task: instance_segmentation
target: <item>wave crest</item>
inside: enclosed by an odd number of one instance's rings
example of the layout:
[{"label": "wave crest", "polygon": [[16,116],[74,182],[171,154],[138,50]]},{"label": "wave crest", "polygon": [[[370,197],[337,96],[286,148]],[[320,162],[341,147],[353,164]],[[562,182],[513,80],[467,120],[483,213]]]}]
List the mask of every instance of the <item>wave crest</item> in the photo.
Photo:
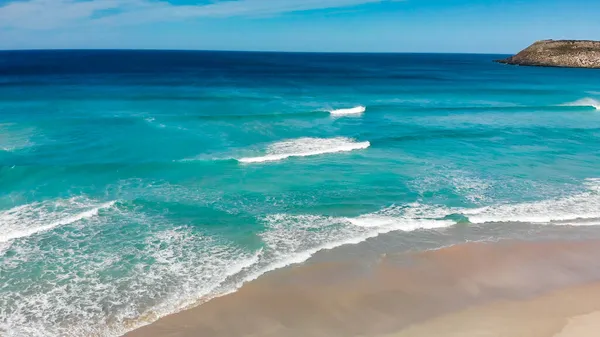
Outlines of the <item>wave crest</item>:
[{"label": "wave crest", "polygon": [[320,138],[302,138],[274,143],[269,146],[267,150],[267,154],[263,156],[241,158],[237,160],[242,163],[257,163],[274,161],[278,161],[292,157],[303,157],[324,154],[342,152],[349,152],[354,150],[365,149],[371,146],[369,141],[362,142],[358,142],[352,139],[341,137],[328,139]]},{"label": "wave crest", "polygon": [[361,114],[365,112],[367,107],[363,106],[357,106],[352,108],[341,109],[331,110],[329,111],[331,115],[336,116],[350,115]]},{"label": "wave crest", "polygon": [[563,104],[563,106],[587,107],[592,107],[596,109],[596,110],[600,110],[600,101],[597,100],[592,98],[584,98],[573,102]]},{"label": "wave crest", "polygon": [[24,205],[0,212],[0,243],[7,242],[16,239],[30,236],[38,233],[47,231],[57,227],[67,225],[85,219],[97,216],[100,210],[112,207],[117,201],[112,201],[104,203],[99,203],[88,199],[80,198],[73,198],[65,200],[55,200],[43,202],[38,202]]}]

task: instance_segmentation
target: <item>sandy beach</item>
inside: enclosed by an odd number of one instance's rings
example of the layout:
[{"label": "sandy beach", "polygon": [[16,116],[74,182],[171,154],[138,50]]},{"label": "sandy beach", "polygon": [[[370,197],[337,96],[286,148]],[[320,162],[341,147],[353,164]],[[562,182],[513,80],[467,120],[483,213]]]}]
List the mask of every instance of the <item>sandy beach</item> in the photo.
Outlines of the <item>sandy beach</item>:
[{"label": "sandy beach", "polygon": [[597,336],[600,329],[600,284],[595,283],[582,286],[568,288],[528,300],[514,301],[499,301],[483,306],[477,306],[458,312],[442,316],[407,328],[397,333],[388,335],[388,337],[422,337],[426,336],[473,337],[497,337],[508,336],[531,337],[588,337]]},{"label": "sandy beach", "polygon": [[595,258],[600,251],[600,241],[592,240],[567,242],[536,242],[504,241],[496,243],[468,243],[430,251],[386,254],[368,261],[314,262],[275,271],[245,285],[237,292],[215,299],[195,308],[163,318],[125,336],[168,336],[172,337],[203,336],[373,336],[399,337],[430,336],[464,336],[585,337],[594,335],[600,327],[600,262]]}]

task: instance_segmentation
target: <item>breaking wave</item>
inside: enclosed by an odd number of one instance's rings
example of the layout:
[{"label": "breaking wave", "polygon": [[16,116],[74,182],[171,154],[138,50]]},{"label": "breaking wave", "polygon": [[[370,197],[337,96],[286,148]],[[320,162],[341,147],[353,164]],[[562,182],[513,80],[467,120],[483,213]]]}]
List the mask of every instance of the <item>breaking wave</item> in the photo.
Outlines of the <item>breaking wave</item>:
[{"label": "breaking wave", "polygon": [[117,201],[101,203],[84,198],[70,198],[72,199],[46,201],[23,205],[4,211],[0,211],[0,243],[20,238],[26,237],[58,227],[70,224],[85,219],[97,216],[100,210],[112,207]]},{"label": "breaking wave", "polygon": [[242,163],[259,163],[283,160],[292,157],[303,157],[323,154],[343,152],[348,152],[361,149],[365,149],[371,146],[369,141],[362,142],[358,142],[352,139],[341,137],[328,139],[320,138],[302,138],[274,143],[267,148],[267,154],[261,156],[241,158],[237,160]]},{"label": "breaking wave", "polygon": [[331,110],[329,111],[332,116],[337,116],[352,115],[361,114],[365,112],[367,107],[363,106],[355,106],[357,107],[343,109]]},{"label": "breaking wave", "polygon": [[597,100],[592,98],[584,98],[573,102],[563,104],[563,106],[585,107],[592,107],[596,109],[596,110],[600,110],[600,101]]},{"label": "breaking wave", "polygon": [[[115,212],[79,228],[77,234],[63,235],[56,232],[50,241],[37,238],[35,246],[18,241],[12,249],[19,254],[6,256],[0,262],[0,267],[8,271],[0,280],[12,287],[16,281],[19,286],[36,286],[36,292],[24,294],[17,290],[0,293],[0,331],[14,335],[41,336],[74,336],[89,335],[118,336],[168,315],[234,291],[246,283],[269,271],[305,261],[318,251],[360,242],[380,234],[396,230],[410,231],[422,228],[439,228],[453,225],[452,221],[431,219],[440,212],[426,206],[416,204],[403,207],[391,207],[378,212],[353,218],[282,214],[269,215],[261,219],[266,228],[258,235],[264,246],[254,250],[242,248],[234,242],[215,236],[208,236],[187,227],[174,227],[165,219],[159,216],[149,217],[143,213]],[[42,280],[20,280],[7,276],[11,273],[28,273],[41,266],[47,270],[60,270],[59,274],[50,273]],[[128,235],[121,235],[129,230],[134,230]]]},{"label": "breaking wave", "polygon": [[471,223],[479,224],[493,222],[521,222],[545,224],[558,224],[565,223],[571,225],[586,224],[581,220],[600,219],[600,179],[595,178],[586,180],[586,184],[587,190],[580,193],[565,197],[526,203],[494,205],[475,209],[466,209],[459,212],[467,217]]}]

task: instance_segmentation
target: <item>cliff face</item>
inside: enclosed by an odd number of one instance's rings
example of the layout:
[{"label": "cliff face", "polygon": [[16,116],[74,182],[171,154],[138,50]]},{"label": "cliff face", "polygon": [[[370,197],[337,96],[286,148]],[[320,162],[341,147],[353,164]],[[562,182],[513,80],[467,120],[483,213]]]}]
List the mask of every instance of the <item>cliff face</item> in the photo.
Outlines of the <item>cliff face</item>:
[{"label": "cliff face", "polygon": [[600,41],[558,40],[544,40],[536,42],[532,45],[516,55],[503,60],[499,60],[496,62],[515,65],[538,66],[561,67],[592,68],[600,68]]}]

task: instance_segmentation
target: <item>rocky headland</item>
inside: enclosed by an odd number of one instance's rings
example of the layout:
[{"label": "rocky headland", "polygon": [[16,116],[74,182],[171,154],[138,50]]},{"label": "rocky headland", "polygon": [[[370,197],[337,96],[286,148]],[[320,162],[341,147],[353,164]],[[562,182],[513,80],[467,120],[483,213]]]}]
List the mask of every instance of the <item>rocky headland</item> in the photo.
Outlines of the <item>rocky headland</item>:
[{"label": "rocky headland", "polygon": [[496,62],[514,65],[533,66],[560,67],[587,68],[596,68],[600,69],[600,41],[570,40],[544,40],[536,42],[527,48],[515,55],[506,59],[496,61]]}]

